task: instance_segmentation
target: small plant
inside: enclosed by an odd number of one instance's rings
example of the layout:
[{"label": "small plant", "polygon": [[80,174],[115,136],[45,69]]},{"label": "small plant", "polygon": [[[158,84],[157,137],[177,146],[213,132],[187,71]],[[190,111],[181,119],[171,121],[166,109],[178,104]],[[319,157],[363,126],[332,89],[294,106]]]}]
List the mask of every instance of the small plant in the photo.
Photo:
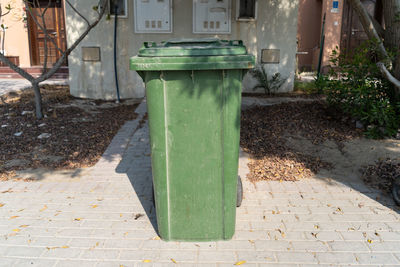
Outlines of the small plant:
[{"label": "small plant", "polygon": [[398,105],[399,99],[395,96],[394,89],[390,83],[382,77],[381,73],[376,64],[377,53],[376,42],[371,41],[367,41],[357,48],[352,55],[339,55],[335,49],[331,57],[331,62],[333,65],[330,72],[331,79],[329,81],[326,77],[321,80],[329,104],[337,106],[355,119],[361,122],[365,127],[367,137],[374,138],[381,138],[385,136],[391,136],[395,135],[399,127],[399,121],[400,110]]},{"label": "small plant", "polygon": [[256,79],[258,83],[253,87],[253,91],[260,87],[264,89],[265,93],[266,94],[270,94],[273,92],[277,92],[282,86],[285,83],[286,79],[281,78],[281,74],[280,73],[276,73],[272,75],[272,78],[268,79],[268,74],[263,66],[259,66],[249,71]]}]

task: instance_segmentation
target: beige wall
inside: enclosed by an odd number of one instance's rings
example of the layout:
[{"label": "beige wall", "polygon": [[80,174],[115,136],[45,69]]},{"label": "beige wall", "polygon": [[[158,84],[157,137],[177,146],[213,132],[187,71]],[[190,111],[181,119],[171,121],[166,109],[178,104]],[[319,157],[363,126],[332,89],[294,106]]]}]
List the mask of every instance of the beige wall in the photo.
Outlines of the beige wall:
[{"label": "beige wall", "polygon": [[30,60],[29,43],[27,27],[26,29],[22,20],[23,12],[23,0],[0,0],[4,13],[4,7],[10,3],[13,8],[12,12],[3,18],[3,23],[10,29],[6,30],[5,46],[6,56],[19,56],[20,66],[23,67],[30,67]]},{"label": "beige wall", "polygon": [[[239,22],[235,20],[236,12],[235,6],[236,1],[232,0],[232,27],[231,34],[221,35],[192,34],[192,0],[174,0],[173,21],[173,33],[167,34],[134,34],[133,0],[128,0],[128,5],[129,14],[128,18],[119,20],[118,62],[119,68],[119,78],[122,98],[139,97],[144,97],[144,87],[141,78],[133,71],[129,71],[129,58],[137,54],[144,41],[161,41],[173,38],[185,38],[218,37],[224,39],[243,39],[250,52],[258,56],[258,64],[261,48],[281,49],[281,59],[280,64],[268,64],[264,67],[271,73],[280,72],[282,76],[288,78],[281,91],[291,91],[293,87],[295,66],[298,0],[258,0],[258,17],[256,21],[250,22]],[[114,19],[109,21],[103,20],[69,57],[70,81],[71,92],[74,96],[91,98],[116,99],[113,69],[113,33]],[[85,25],[70,8],[66,6],[67,26],[67,40],[70,45],[78,37],[78,33],[83,31]],[[81,46],[101,46],[101,62],[82,62]],[[73,0],[72,2],[82,13],[87,14],[92,13],[92,6],[98,1],[94,0],[87,0],[83,1]],[[244,83],[244,90],[250,90],[255,81],[246,76]]]}]

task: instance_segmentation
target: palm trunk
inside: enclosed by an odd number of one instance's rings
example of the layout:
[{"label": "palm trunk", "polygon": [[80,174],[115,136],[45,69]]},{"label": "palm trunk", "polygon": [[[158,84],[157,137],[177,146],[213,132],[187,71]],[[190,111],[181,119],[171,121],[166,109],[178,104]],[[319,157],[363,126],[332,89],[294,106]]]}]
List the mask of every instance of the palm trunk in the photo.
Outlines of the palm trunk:
[{"label": "palm trunk", "polygon": [[41,119],[43,118],[42,107],[42,98],[40,90],[39,83],[35,82],[32,82],[32,86],[34,91],[35,97],[35,103],[36,117],[37,119]]}]

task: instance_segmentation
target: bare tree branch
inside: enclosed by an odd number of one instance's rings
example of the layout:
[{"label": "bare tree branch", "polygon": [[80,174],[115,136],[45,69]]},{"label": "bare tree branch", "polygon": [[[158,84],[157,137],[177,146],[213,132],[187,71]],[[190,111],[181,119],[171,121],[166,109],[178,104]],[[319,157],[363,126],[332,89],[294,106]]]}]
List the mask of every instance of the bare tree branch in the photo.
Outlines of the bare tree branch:
[{"label": "bare tree branch", "polygon": [[2,61],[8,65],[11,69],[19,74],[26,79],[31,82],[33,82],[35,78],[21,68],[20,68],[11,62],[8,58],[3,55],[3,53],[0,53],[0,61]]},{"label": "bare tree branch", "polygon": [[69,0],[65,0],[70,7],[87,23],[87,25],[90,25],[90,23],[88,19],[87,19],[79,12],[78,11],[70,2]]},{"label": "bare tree branch", "polygon": [[394,85],[396,86],[398,90],[397,91],[399,94],[400,90],[400,81],[395,78],[389,71],[386,67],[384,63],[382,62],[378,62],[377,65],[380,69],[382,73],[385,77],[388,80]]},{"label": "bare tree branch", "polygon": [[30,15],[30,16],[38,27],[44,32],[46,38],[49,38],[50,41],[54,44],[56,49],[61,53],[65,52],[60,48],[58,46],[54,39],[50,37],[45,28],[41,25],[37,19],[38,16],[41,16],[38,14],[34,14],[31,8],[28,5],[27,9]]},{"label": "bare tree branch", "polygon": [[45,73],[47,69],[48,57],[48,47],[47,36],[48,36],[47,32],[47,28],[46,24],[45,17],[44,17],[47,10],[50,5],[51,0],[49,0],[47,6],[41,14],[40,16],[43,24],[41,25],[43,25],[45,37],[44,38],[44,57],[43,68],[42,73]]},{"label": "bare tree branch", "polygon": [[385,30],[382,26],[375,18],[370,15],[369,16],[378,34],[381,38],[383,38],[385,34]]}]

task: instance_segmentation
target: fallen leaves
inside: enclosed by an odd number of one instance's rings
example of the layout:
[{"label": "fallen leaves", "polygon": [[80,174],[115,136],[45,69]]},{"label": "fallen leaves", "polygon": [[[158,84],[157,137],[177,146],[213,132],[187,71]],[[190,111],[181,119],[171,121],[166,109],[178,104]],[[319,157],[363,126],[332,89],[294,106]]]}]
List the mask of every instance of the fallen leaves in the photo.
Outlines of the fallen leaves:
[{"label": "fallen leaves", "polygon": [[140,214],[136,214],[134,220],[138,220],[140,218],[144,216],[144,214],[138,213]]},{"label": "fallen leaves", "polygon": [[297,102],[271,106],[257,107],[251,108],[243,111],[241,123],[241,136],[240,143],[245,152],[249,153],[252,157],[248,165],[250,170],[248,177],[252,182],[260,180],[293,181],[309,177],[316,173],[321,169],[327,169],[332,168],[330,164],[321,160],[321,159],[305,152],[296,150],[288,141],[291,137],[300,135],[301,137],[310,141],[314,144],[318,144],[328,140],[332,140],[339,144],[343,141],[356,137],[361,136],[361,132],[357,131],[353,125],[335,118],[328,119],[326,115],[330,112],[324,102],[320,101],[309,103],[303,103]]},{"label": "fallen leaves", "polygon": [[98,205],[94,204],[96,205],[91,205],[91,209],[92,207],[93,209],[98,207]]},{"label": "fallen leaves", "polygon": [[66,246],[61,246],[57,247],[59,246],[55,247],[46,247],[47,250],[64,249],[66,249],[70,247],[68,246],[64,245]]},{"label": "fallen leaves", "polygon": [[246,263],[246,261],[242,260],[244,261],[239,261],[234,264],[236,266],[242,265]]},{"label": "fallen leaves", "polygon": [[0,207],[3,207],[5,204],[4,203],[0,203]]},{"label": "fallen leaves", "polygon": [[146,259],[141,262],[145,263],[150,263],[152,261],[150,260]]},{"label": "fallen leaves", "polygon": [[175,264],[177,264],[177,260],[176,262],[173,258],[170,259],[172,263],[173,262]]},{"label": "fallen leaves", "polygon": [[372,165],[365,166],[362,171],[362,178],[366,184],[374,188],[381,190],[387,194],[391,194],[393,181],[396,177],[400,177],[400,161],[392,159],[380,159]]},{"label": "fallen leaves", "polygon": [[81,218],[75,218],[74,221],[81,221],[83,219]]},{"label": "fallen leaves", "polygon": [[[70,95],[68,86],[41,86],[43,101],[43,109],[45,117],[39,123],[34,116],[28,115],[23,111],[34,110],[33,96],[30,90],[19,91],[18,101],[10,94],[3,95],[5,102],[0,102],[0,114],[14,114],[10,116],[3,116],[0,125],[8,125],[0,130],[0,154],[2,158],[0,164],[3,168],[3,163],[17,159],[25,162],[19,166],[11,166],[0,169],[0,180],[8,180],[15,177],[15,171],[28,168],[69,169],[92,166],[96,163],[110,143],[114,136],[125,121],[134,119],[137,115],[133,111],[137,105],[134,101],[125,101],[121,104],[105,101],[82,100],[74,98]],[[51,157],[59,159],[53,161],[47,160]],[[13,136],[17,131],[22,137]],[[38,136],[44,137],[40,140]]]},{"label": "fallen leaves", "polygon": [[45,206],[41,209],[40,208],[40,212],[42,212],[46,210],[48,208],[47,205],[43,205]]},{"label": "fallen leaves", "polygon": [[15,219],[19,217],[20,216],[12,216],[8,219]]}]

